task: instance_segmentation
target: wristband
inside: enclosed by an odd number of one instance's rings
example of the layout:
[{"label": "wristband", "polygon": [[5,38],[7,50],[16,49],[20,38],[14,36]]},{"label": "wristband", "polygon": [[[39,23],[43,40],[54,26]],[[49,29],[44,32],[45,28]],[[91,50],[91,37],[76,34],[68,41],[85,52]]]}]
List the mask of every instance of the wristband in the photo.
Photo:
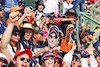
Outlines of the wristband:
[{"label": "wristband", "polygon": [[88,42],[89,47],[92,43],[91,40],[90,42]]}]

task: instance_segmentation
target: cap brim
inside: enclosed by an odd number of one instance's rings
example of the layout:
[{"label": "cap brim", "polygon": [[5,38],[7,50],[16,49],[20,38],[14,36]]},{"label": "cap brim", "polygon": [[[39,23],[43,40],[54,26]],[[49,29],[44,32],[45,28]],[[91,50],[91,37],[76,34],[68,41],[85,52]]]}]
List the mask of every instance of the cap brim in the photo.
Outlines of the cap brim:
[{"label": "cap brim", "polygon": [[49,34],[45,31],[39,31],[38,33],[45,35],[43,36],[45,37]]},{"label": "cap brim", "polygon": [[8,65],[8,60],[6,58],[0,57],[0,60],[5,61]]},{"label": "cap brim", "polygon": [[55,55],[53,54],[49,54],[42,57],[42,61],[43,59],[44,58],[50,56],[54,56],[55,58]]},{"label": "cap brim", "polygon": [[30,58],[32,57],[32,53],[31,50],[27,49],[26,48],[24,52],[28,54]]},{"label": "cap brim", "polygon": [[68,30],[71,28],[75,29],[74,28],[73,26],[68,26],[67,29]]},{"label": "cap brim", "polygon": [[22,50],[17,50],[17,51],[14,56],[14,60],[18,55],[21,55],[23,53],[27,53],[31,59],[32,55],[32,53],[30,49],[24,49]]},{"label": "cap brim", "polygon": [[63,61],[61,57],[57,56],[55,56],[55,58],[59,58],[61,62],[61,66],[63,66],[62,60]]},{"label": "cap brim", "polygon": [[81,58],[81,54],[79,58],[78,54],[73,54],[73,56],[75,56],[80,59]]}]

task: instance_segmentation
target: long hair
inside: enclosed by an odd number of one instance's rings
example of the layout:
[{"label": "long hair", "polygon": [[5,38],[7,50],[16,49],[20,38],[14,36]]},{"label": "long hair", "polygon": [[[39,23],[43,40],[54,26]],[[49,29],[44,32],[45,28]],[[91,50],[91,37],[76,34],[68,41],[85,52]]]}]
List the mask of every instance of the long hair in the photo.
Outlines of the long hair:
[{"label": "long hair", "polygon": [[15,46],[17,47],[17,50],[15,52],[13,45],[11,44],[11,40],[9,43],[14,53],[18,50],[21,49],[20,42],[17,42]]}]

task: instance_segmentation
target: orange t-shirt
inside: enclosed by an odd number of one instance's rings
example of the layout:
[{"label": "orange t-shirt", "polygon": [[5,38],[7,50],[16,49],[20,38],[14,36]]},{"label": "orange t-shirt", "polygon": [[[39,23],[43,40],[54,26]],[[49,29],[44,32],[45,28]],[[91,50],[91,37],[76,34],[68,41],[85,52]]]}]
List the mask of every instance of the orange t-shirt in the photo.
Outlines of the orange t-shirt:
[{"label": "orange t-shirt", "polygon": [[70,42],[72,41],[71,37],[68,43],[66,41],[66,36],[65,38],[61,40],[60,50],[64,52],[68,52],[67,53],[71,50],[72,46],[73,43]]}]

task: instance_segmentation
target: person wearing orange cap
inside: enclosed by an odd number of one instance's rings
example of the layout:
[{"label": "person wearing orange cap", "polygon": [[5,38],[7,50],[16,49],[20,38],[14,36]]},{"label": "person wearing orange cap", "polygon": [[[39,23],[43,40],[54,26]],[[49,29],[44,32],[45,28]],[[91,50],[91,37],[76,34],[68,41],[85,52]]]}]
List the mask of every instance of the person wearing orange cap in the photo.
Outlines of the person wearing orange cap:
[{"label": "person wearing orange cap", "polygon": [[[8,42],[9,43],[11,36],[14,26],[14,22],[18,20],[20,18],[19,15],[20,15],[19,12],[14,12],[9,15],[10,21],[9,26],[8,24],[7,28],[4,33],[2,39],[0,46],[1,52],[7,56],[8,63],[9,65],[11,61],[10,54],[10,53],[7,46]],[[31,56],[32,58],[32,53],[30,49],[22,49],[24,50],[20,50],[16,51],[15,56],[14,54],[13,63],[12,61],[13,65],[8,66],[10,67],[29,67],[30,63],[29,64],[30,60]],[[10,30],[9,31],[9,29],[10,29]]]},{"label": "person wearing orange cap", "polygon": [[[21,8],[17,6],[15,6],[10,9],[10,13],[17,11],[21,12],[20,14],[22,14],[21,10]],[[10,21],[9,17],[8,20],[6,22],[7,26],[8,25]],[[17,22],[16,20],[15,25]]]},{"label": "person wearing orange cap", "polygon": [[4,9],[4,18],[3,16],[2,21],[4,21],[6,24],[6,22],[9,17],[9,15],[11,7],[16,6],[18,6],[18,0],[0,0],[0,3]]},{"label": "person wearing orange cap", "polygon": [[65,38],[61,40],[61,44],[60,46],[61,48],[59,49],[65,52],[69,52],[71,50],[73,42],[73,39],[71,37],[72,31],[74,30],[74,26],[72,24],[68,25],[68,27],[66,29],[66,34]]},{"label": "person wearing orange cap", "polygon": [[55,48],[57,47],[53,48],[53,52],[54,50],[58,50],[63,51],[63,56],[66,52],[67,54],[72,48],[73,43],[74,41],[71,37],[72,31],[74,30],[74,26],[71,24],[69,24],[66,29],[66,34],[65,38],[62,39],[59,47]]}]

